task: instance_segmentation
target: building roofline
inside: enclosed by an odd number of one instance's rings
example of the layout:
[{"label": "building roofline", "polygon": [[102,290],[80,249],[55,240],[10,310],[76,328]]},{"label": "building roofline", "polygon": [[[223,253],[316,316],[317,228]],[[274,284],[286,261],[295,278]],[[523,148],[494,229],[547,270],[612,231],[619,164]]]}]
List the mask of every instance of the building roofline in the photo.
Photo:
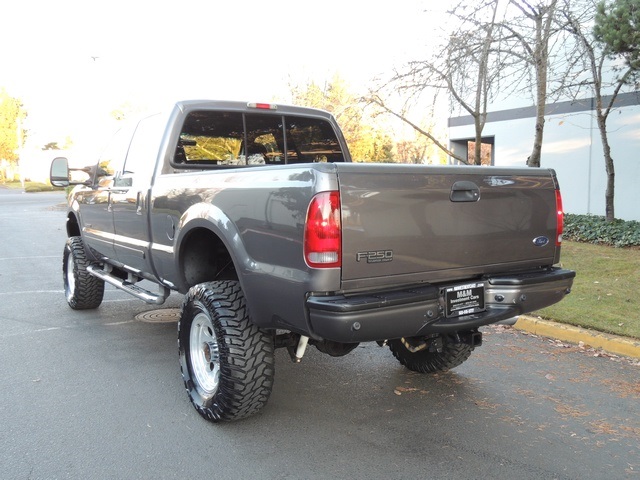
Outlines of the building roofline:
[{"label": "building roofline", "polygon": [[[595,98],[591,97],[586,99],[559,102],[546,104],[545,115],[552,115],[569,114],[595,110]],[[487,123],[528,118],[535,118],[536,114],[536,106],[531,106],[488,112],[486,121]],[[640,105],[640,91],[619,93],[614,104],[614,108]],[[448,118],[448,128],[461,126],[473,125],[474,121],[471,115]],[[611,96],[607,95],[603,97],[603,104],[609,104]]]}]

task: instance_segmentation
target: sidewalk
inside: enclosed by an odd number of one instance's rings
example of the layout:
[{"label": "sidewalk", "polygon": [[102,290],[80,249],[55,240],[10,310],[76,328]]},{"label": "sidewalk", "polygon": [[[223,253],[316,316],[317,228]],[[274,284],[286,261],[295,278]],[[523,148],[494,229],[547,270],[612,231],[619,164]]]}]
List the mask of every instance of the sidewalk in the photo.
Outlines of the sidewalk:
[{"label": "sidewalk", "polygon": [[578,344],[582,343],[587,346],[603,350],[612,354],[640,359],[640,340],[633,339],[617,336],[573,326],[550,321],[524,315],[519,317],[514,326],[516,329],[533,334]]}]

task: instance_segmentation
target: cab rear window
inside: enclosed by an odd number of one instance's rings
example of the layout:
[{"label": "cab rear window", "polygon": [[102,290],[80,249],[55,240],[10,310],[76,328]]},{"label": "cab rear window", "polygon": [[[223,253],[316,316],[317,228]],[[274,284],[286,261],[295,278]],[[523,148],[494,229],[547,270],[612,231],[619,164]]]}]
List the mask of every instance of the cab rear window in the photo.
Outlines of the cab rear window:
[{"label": "cab rear window", "polygon": [[207,111],[194,111],[185,118],[171,164],[176,168],[223,168],[245,166],[327,162],[343,162],[344,158],[339,142],[331,124],[323,119],[266,113],[254,113]]}]

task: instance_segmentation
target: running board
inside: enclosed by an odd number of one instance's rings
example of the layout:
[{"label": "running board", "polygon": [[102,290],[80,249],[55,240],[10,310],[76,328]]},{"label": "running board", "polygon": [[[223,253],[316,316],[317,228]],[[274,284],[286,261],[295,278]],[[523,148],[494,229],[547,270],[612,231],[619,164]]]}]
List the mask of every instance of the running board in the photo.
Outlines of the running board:
[{"label": "running board", "polygon": [[90,265],[85,268],[90,274],[110,284],[117,288],[126,292],[137,298],[138,298],[149,304],[160,305],[168,298],[170,291],[167,287],[159,286],[161,291],[158,293],[154,293],[145,289],[140,287],[131,281],[122,279],[113,275],[108,271],[106,271],[94,265]]}]

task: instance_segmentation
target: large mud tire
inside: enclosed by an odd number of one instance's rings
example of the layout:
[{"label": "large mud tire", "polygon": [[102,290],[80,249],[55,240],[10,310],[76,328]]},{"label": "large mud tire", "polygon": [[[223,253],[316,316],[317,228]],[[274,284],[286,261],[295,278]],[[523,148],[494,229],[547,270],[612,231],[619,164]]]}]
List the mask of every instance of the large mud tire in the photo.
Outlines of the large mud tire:
[{"label": "large mud tire", "polygon": [[269,399],[274,379],[274,344],[272,336],[256,327],[250,320],[243,293],[237,281],[220,281],[195,285],[188,293],[183,301],[178,329],[179,358],[184,383],[191,402],[202,417],[213,422],[236,420],[250,416],[261,410]]},{"label": "large mud tire", "polygon": [[92,275],[87,271],[87,267],[92,264],[87,255],[83,241],[79,236],[69,237],[66,243],[63,256],[63,277],[66,300],[71,308],[76,310],[93,309],[97,308],[102,302],[104,294],[104,281]]},{"label": "large mud tire", "polygon": [[460,365],[470,357],[473,347],[465,344],[444,342],[443,347],[441,352],[431,352],[427,350],[412,352],[403,344],[401,340],[398,339],[389,341],[389,347],[392,353],[401,364],[410,370],[420,373],[435,373],[447,371]]}]

